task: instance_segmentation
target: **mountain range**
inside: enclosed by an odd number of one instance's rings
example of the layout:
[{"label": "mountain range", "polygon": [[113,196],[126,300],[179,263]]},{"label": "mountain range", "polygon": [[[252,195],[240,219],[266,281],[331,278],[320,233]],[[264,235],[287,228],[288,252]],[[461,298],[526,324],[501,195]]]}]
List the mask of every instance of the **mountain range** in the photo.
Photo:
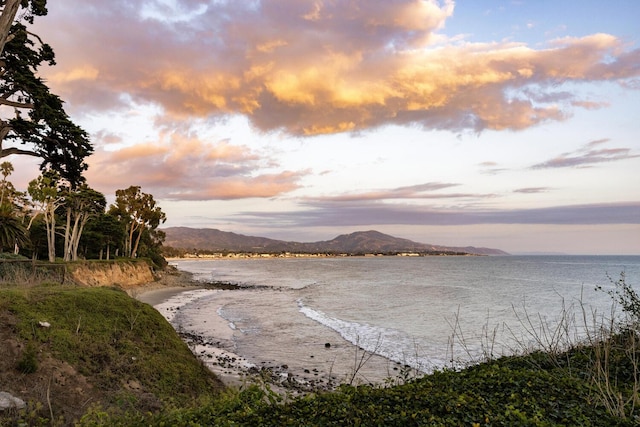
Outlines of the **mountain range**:
[{"label": "mountain range", "polygon": [[187,251],[277,253],[287,252],[300,253],[339,253],[354,254],[418,252],[419,253],[462,253],[478,255],[509,255],[505,252],[498,249],[468,246],[463,247],[426,244],[392,236],[372,230],[340,235],[331,240],[305,243],[299,242],[278,240],[261,237],[249,236],[207,228],[170,227],[162,229],[166,234],[165,246]]}]

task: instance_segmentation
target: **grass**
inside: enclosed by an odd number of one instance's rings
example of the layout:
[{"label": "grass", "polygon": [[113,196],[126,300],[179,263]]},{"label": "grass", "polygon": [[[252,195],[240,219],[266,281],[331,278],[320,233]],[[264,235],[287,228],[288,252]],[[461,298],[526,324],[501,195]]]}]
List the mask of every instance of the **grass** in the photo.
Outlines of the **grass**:
[{"label": "grass", "polygon": [[[188,347],[155,309],[130,297],[123,291],[111,288],[86,288],[73,286],[45,284],[26,288],[0,289],[0,325],[9,336],[1,336],[6,340],[15,340],[19,349],[14,366],[2,365],[6,375],[2,377],[3,388],[9,386],[17,393],[26,381],[37,382],[37,378],[46,378],[44,384],[37,384],[54,397],[55,412],[64,415],[65,399],[73,399],[73,382],[86,382],[94,406],[108,408],[114,415],[128,411],[141,412],[160,409],[170,406],[187,406],[199,401],[201,396],[214,396],[222,390],[222,384],[206,367],[195,358]],[[48,406],[48,402],[32,394],[32,406]],[[57,387],[56,393],[49,393],[51,387]],[[39,411],[34,417],[41,417],[43,411]],[[68,378],[59,378],[63,371]],[[12,354],[7,354],[3,359],[8,360]]]}]

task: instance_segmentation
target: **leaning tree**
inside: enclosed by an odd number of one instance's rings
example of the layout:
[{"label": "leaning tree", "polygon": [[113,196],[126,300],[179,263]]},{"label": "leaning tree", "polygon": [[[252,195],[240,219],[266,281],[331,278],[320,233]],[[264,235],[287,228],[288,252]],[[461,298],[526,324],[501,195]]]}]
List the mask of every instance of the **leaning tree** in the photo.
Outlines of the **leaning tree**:
[{"label": "leaning tree", "polygon": [[36,35],[28,31],[26,24],[32,24],[35,16],[47,15],[46,0],[0,0],[1,13],[0,22],[0,158],[15,154],[34,156],[43,159],[40,166],[42,170],[54,170],[74,187],[84,181],[82,174],[87,168],[85,158],[94,152],[87,133],[71,121],[64,109],[62,100],[50,91],[42,78],[38,77],[37,72],[41,65],[56,65],[53,49]]}]

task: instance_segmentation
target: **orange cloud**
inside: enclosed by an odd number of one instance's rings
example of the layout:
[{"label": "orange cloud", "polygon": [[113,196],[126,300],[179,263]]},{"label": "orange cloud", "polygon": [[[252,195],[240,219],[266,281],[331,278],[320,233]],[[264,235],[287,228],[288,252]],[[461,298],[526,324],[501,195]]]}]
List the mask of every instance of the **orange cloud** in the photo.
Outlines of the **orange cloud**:
[{"label": "orange cloud", "polygon": [[[204,6],[199,2],[181,4],[180,16],[162,15],[162,9],[143,15],[124,1],[63,0],[42,24],[56,26],[48,35],[62,58],[50,82],[76,108],[88,110],[120,105],[124,93],[136,102],[160,105],[166,113],[178,119],[244,114],[259,131],[280,131],[297,136],[358,131],[388,124],[417,124],[429,128],[455,130],[521,130],[543,122],[565,120],[575,108],[595,108],[605,105],[597,100],[586,100],[573,93],[556,96],[554,87],[566,82],[616,81],[627,86],[640,77],[640,50],[629,50],[622,41],[609,33],[553,40],[546,49],[535,49],[519,43],[469,43],[439,34],[454,9],[452,0],[371,0],[331,1],[263,0],[259,2],[214,2]],[[54,43],[61,27],[66,28],[63,43]]]}]

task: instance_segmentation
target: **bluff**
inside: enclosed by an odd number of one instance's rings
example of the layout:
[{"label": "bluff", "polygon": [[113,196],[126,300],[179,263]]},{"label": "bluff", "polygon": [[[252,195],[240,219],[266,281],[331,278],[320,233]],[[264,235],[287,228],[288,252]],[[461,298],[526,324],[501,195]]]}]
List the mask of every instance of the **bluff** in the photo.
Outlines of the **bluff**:
[{"label": "bluff", "polygon": [[115,286],[126,290],[153,282],[155,279],[152,268],[145,261],[120,261],[118,262],[103,262],[75,263],[68,266],[68,271],[73,282],[85,286],[93,287],[104,286]]}]

